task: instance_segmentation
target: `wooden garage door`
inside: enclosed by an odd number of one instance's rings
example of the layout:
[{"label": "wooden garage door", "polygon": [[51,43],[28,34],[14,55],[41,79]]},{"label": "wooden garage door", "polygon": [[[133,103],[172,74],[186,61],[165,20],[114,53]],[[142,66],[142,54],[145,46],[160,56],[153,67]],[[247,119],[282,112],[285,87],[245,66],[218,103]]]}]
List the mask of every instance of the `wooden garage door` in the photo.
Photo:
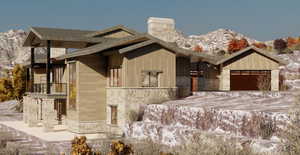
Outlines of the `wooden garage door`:
[{"label": "wooden garage door", "polygon": [[230,72],[230,90],[270,90],[271,80],[271,71],[265,70],[256,71],[250,70],[251,71],[239,70],[233,70],[231,71]]}]

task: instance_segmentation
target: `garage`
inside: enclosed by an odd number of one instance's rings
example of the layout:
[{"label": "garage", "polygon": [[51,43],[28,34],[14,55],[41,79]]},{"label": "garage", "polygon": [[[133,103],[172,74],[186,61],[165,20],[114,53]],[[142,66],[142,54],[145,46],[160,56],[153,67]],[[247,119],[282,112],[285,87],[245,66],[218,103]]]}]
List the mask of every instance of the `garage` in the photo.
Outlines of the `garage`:
[{"label": "garage", "polygon": [[235,91],[244,90],[270,90],[271,88],[271,71],[269,70],[231,70],[230,73],[230,90],[237,90]]}]

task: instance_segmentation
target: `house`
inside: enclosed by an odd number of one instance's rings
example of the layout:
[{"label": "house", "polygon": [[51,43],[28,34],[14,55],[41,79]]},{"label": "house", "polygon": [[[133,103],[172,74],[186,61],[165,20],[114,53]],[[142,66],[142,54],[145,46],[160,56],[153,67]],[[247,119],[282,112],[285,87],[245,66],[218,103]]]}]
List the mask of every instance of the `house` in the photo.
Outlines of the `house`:
[{"label": "house", "polygon": [[[163,41],[148,34],[143,34],[120,25],[100,31],[90,31],[33,27],[30,31],[24,43],[24,47],[31,47],[31,61],[28,67],[28,90],[27,94],[24,98],[24,121],[30,126],[34,126],[43,125],[46,130],[51,130],[57,125],[62,124],[66,126],[69,131],[82,134],[89,133],[103,133],[107,132],[122,133],[121,129],[133,114],[137,115],[144,104],[155,104],[174,99],[190,95],[190,64],[191,60],[202,61],[210,61],[210,57],[204,54],[197,53],[179,48],[174,44]],[[51,48],[66,48],[74,50],[58,57],[51,57]],[[35,59],[35,48],[46,47],[47,51],[46,58],[42,60]],[[39,79],[44,76],[44,80]]]},{"label": "house", "polygon": [[[149,23],[149,34],[140,33],[121,25],[98,31],[94,31],[48,28],[32,27],[24,43],[24,47],[31,47],[31,62],[27,64],[27,94],[24,98],[24,121],[30,126],[42,125],[47,130],[51,131],[57,125],[63,124],[69,131],[80,134],[113,132],[121,134],[123,126],[131,119],[137,120],[145,104],[158,104],[168,100],[189,96],[192,91],[220,90],[224,91],[237,90],[257,90],[258,76],[266,80],[270,90],[279,91],[279,65],[284,64],[282,60],[261,50],[254,47],[247,48],[228,57],[215,57],[180,48],[174,43],[169,41],[175,39],[169,36],[175,26],[172,20],[150,18]],[[36,58],[35,48],[46,48],[46,58]],[[70,49],[59,56],[53,56],[53,48]]]},{"label": "house", "polygon": [[[227,56],[212,56],[209,61],[198,60],[191,62],[191,91],[230,91],[251,90],[249,91],[258,90],[266,90],[279,91],[279,65],[286,65],[286,62],[271,54],[261,49],[252,46]],[[162,18],[150,17],[148,21],[148,32],[153,36],[161,39],[167,42],[171,43],[176,40],[175,20],[167,18]]]},{"label": "house", "polygon": [[[194,68],[194,76],[192,76],[192,89],[199,91],[211,90],[230,91],[252,91],[258,90],[279,91],[279,65],[286,65],[286,62],[271,54],[261,49],[251,46],[226,57],[216,58],[212,63],[198,62]],[[199,81],[202,81],[201,85]]]}]

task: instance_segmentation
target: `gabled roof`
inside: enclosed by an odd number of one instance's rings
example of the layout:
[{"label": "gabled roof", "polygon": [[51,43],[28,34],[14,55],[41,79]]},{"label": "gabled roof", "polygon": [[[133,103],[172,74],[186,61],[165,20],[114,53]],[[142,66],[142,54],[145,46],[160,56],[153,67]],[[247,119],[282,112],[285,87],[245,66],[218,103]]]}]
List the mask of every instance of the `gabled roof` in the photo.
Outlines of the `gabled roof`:
[{"label": "gabled roof", "polygon": [[216,62],[215,65],[219,65],[228,61],[231,59],[236,57],[242,54],[251,50],[253,50],[255,52],[275,61],[280,64],[286,65],[288,63],[274,55],[267,52],[261,49],[254,46],[250,46],[242,50],[232,54],[229,56],[221,59]]},{"label": "gabled roof", "polygon": [[89,33],[84,36],[89,37],[93,37],[101,35],[105,35],[105,34],[121,30],[133,35],[137,35],[140,34],[140,33],[136,31],[126,27],[123,25],[119,25],[115,26],[102,30]]},{"label": "gabled roof", "polygon": [[23,46],[25,47],[32,46],[32,42],[36,36],[40,41],[50,40],[68,42],[78,42],[95,43],[104,42],[108,40],[114,40],[114,38],[94,37],[94,36],[107,34],[108,33],[112,33],[119,30],[122,30],[129,33],[130,34],[135,35],[139,34],[138,32],[125,27],[126,26],[120,25],[115,26],[101,31],[81,30],[69,29],[54,28],[38,27],[32,27],[31,26],[30,31],[25,40]]},{"label": "gabled roof", "polygon": [[115,47],[124,45],[132,43],[140,42],[147,39],[142,35],[137,35],[135,36],[131,36],[123,38],[112,40],[105,42],[99,43],[95,45],[85,48],[77,50],[71,53],[69,53],[65,55],[55,58],[59,60],[64,59],[76,57],[93,54],[104,51],[105,50]]},{"label": "gabled roof", "polygon": [[87,55],[98,53],[108,49],[124,45],[129,45],[129,46],[118,49],[118,53],[123,54],[132,51],[139,48],[147,46],[153,44],[158,44],[165,48],[175,52],[175,53],[186,56],[190,56],[197,57],[201,58],[210,63],[214,63],[217,61],[212,57],[201,53],[197,53],[193,51],[183,49],[178,47],[177,45],[163,41],[152,36],[148,34],[141,34],[133,36],[132,36],[112,41],[105,43],[100,43],[90,47],[78,50],[72,53],[71,53],[55,58],[59,60],[70,58]]},{"label": "gabled roof", "polygon": [[31,27],[30,30],[30,32],[27,37],[23,45],[24,46],[31,46],[31,44],[30,44],[35,34],[40,40],[47,40],[66,41],[72,41],[91,42],[100,42],[96,39],[85,37],[85,35],[96,31],[82,30],[66,29],[54,28],[36,27]]}]

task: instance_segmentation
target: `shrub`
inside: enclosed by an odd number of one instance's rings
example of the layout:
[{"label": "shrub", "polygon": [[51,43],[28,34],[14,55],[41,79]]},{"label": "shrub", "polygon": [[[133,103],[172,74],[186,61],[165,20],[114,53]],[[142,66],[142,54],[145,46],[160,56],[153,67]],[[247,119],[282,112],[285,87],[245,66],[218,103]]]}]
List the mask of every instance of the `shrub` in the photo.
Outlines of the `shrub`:
[{"label": "shrub", "polygon": [[271,79],[268,75],[267,77],[263,76],[258,76],[257,81],[257,86],[259,90],[264,91],[269,91],[271,89],[271,85],[270,82],[271,84],[270,79]]},{"label": "shrub", "polygon": [[259,42],[257,43],[253,43],[252,45],[258,48],[263,49],[267,49],[267,45],[263,43]]},{"label": "shrub", "polygon": [[196,135],[189,141],[191,142],[184,144],[180,150],[179,155],[230,155],[254,155],[255,153],[251,151],[250,147],[245,144],[243,147],[239,147],[237,143],[233,140],[226,139],[226,140],[221,137],[214,136]]},{"label": "shrub", "polygon": [[126,145],[124,142],[120,141],[114,141],[113,143],[112,141],[111,148],[111,152],[110,150],[109,155],[128,155],[133,154],[133,149],[131,145]]},{"label": "shrub", "polygon": [[281,136],[285,139],[283,141],[284,151],[286,154],[293,155],[300,154],[300,114],[300,95],[298,92],[295,97],[295,103],[294,107],[291,108],[290,116],[291,120],[291,122],[287,124],[286,130],[283,131],[283,136]]},{"label": "shrub", "polygon": [[11,80],[7,78],[4,78],[0,79],[0,100],[1,102],[5,101],[10,100],[13,98],[13,88]]},{"label": "shrub", "polygon": [[13,77],[12,82],[14,91],[13,95],[16,100],[21,101],[23,96],[24,96],[24,94],[26,90],[26,75],[25,68],[20,65],[16,65],[13,70],[12,73]]},{"label": "shrub", "polygon": [[287,47],[287,42],[282,39],[276,39],[273,43],[274,49],[278,50],[280,52],[286,49]]},{"label": "shrub", "polygon": [[203,52],[203,47],[199,46],[201,45],[196,45],[193,49],[193,51],[198,52]]},{"label": "shrub", "polygon": [[220,56],[224,56],[226,53],[226,51],[222,50],[221,50],[217,52],[217,55]]},{"label": "shrub", "polygon": [[296,38],[288,37],[287,40],[287,46],[290,48],[294,46],[299,43],[299,42],[298,38]]},{"label": "shrub", "polygon": [[229,43],[228,48],[229,53],[233,53],[241,50],[249,46],[249,45],[248,41],[244,38],[240,40],[236,39],[232,39]]}]

